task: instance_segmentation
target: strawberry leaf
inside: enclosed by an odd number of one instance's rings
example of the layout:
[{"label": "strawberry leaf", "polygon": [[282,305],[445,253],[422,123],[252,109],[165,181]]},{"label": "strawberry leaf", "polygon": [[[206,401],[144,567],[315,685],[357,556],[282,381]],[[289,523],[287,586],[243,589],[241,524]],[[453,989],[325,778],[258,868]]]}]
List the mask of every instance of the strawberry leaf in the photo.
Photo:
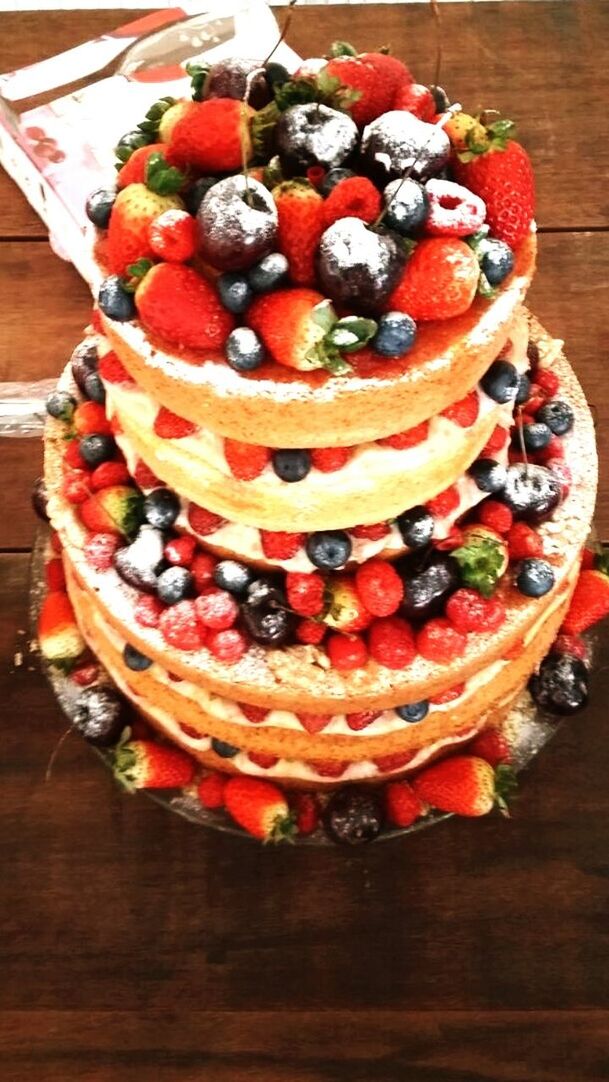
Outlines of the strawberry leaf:
[{"label": "strawberry leaf", "polygon": [[187,63],[186,70],[191,80],[192,100],[199,101],[203,100],[204,92],[204,86],[211,67],[208,63]]},{"label": "strawberry leaf", "polygon": [[276,101],[271,101],[265,107],[254,114],[252,118],[250,128],[256,162],[267,162],[272,152],[275,128],[278,120],[281,115],[281,111]]},{"label": "strawberry leaf", "polygon": [[278,108],[282,112],[296,104],[305,104],[316,102],[347,112],[351,107],[361,96],[361,92],[345,86],[335,77],[322,70],[317,76],[307,76],[297,77],[288,81],[275,89],[275,102]]},{"label": "strawberry leaf", "polygon": [[186,175],[173,166],[169,166],[164,157],[159,151],[151,154],[146,164],[145,183],[150,190],[160,195],[170,195],[181,189],[186,181]]},{"label": "strawberry leaf", "polygon": [[141,280],[153,266],[153,261],[143,258],[127,267],[127,276],[121,278],[121,283],[124,290],[129,293],[134,293]]},{"label": "strawberry leaf", "polygon": [[312,310],[311,317],[316,324],[328,333],[337,321],[336,314],[331,301],[328,298],[317,304]]},{"label": "strawberry leaf", "polygon": [[333,58],[344,56],[348,56],[353,57],[357,56],[357,51],[352,45],[344,41],[334,41],[330,48],[330,56]]},{"label": "strawberry leaf", "polygon": [[499,542],[489,537],[471,536],[465,544],[453,550],[451,554],[458,562],[461,574],[461,579],[464,585],[477,590],[485,597],[490,597],[493,593],[499,579],[504,571],[505,559],[503,548]]},{"label": "strawberry leaf", "polygon": [[327,334],[325,339],[326,343],[346,353],[351,353],[363,348],[370,339],[377,333],[378,325],[374,320],[356,316],[347,316],[337,321]]},{"label": "strawberry leaf", "polygon": [[506,764],[501,764],[496,768],[494,777],[495,781],[495,804],[500,811],[505,817],[509,817],[509,802],[515,795],[517,788],[517,779],[512,768]]}]

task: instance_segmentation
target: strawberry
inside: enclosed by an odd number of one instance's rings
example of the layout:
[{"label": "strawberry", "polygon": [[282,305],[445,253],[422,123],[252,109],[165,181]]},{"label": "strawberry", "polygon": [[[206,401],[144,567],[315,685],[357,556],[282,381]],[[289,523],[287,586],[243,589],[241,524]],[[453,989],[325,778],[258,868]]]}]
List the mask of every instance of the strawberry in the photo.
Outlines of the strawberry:
[{"label": "strawberry", "polygon": [[379,540],[386,536],[391,532],[390,527],[385,521],[380,523],[365,525],[359,525],[351,528],[349,531],[355,539],[369,540]]},{"label": "strawberry", "polygon": [[480,402],[477,390],[473,390],[464,398],[453,404],[442,411],[441,416],[445,417],[461,427],[466,428],[471,426],[476,420],[479,414]]},{"label": "strawberry", "polygon": [[197,246],[197,231],[196,220],[184,210],[173,209],[164,211],[150,223],[148,234],[149,243],[155,258],[169,262],[185,262],[194,256]]},{"label": "strawberry", "polygon": [[329,61],[324,71],[325,75],[339,80],[340,84],[359,92],[360,96],[351,106],[350,111],[352,118],[358,126],[364,126],[390,109],[395,87],[380,78],[374,66],[361,58],[350,56],[338,56]]},{"label": "strawberry", "polygon": [[224,791],[227,781],[227,776],[219,772],[211,772],[201,779],[197,788],[197,794],[199,799],[203,806],[209,809],[216,809],[224,806]]},{"label": "strawberry", "polygon": [[491,499],[487,499],[481,504],[478,514],[479,520],[485,526],[489,527],[498,534],[503,535],[509,534],[513,524],[513,515],[510,509],[505,505],[499,502]]},{"label": "strawberry", "polygon": [[177,439],[184,438],[196,432],[197,427],[194,423],[171,412],[165,407],[160,407],[153,423],[153,430],[156,435],[164,439]]},{"label": "strawberry", "polygon": [[133,740],[119,746],[115,752],[113,765],[115,777],[129,790],[153,788],[157,789],[182,788],[192,781],[195,771],[195,762],[191,757],[177,748],[145,740]]},{"label": "strawberry", "polygon": [[63,459],[64,467],[69,466],[76,470],[80,470],[84,472],[88,471],[88,466],[80,451],[80,441],[77,439],[70,439],[64,451]]},{"label": "strawberry", "polygon": [[44,566],[44,578],[48,592],[65,590],[66,584],[63,562],[60,557],[54,557],[46,562]]},{"label": "strawberry", "polygon": [[176,195],[162,195],[150,190],[145,184],[139,183],[130,185],[119,192],[114,204],[109,222],[105,252],[105,257],[109,270],[113,273],[124,275],[128,273],[128,268],[142,259],[151,259],[154,254],[150,245],[148,233],[150,223],[166,209],[183,209],[182,201]]},{"label": "strawberry", "polygon": [[136,149],[118,172],[117,181],[117,186],[120,191],[131,184],[138,183],[145,184],[148,162],[152,154],[161,154],[166,162],[171,165],[175,164],[172,160],[167,147],[162,143],[152,143]]},{"label": "strawberry", "polygon": [[509,435],[509,431],[501,426],[496,425],[487,443],[481,451],[478,457],[492,457],[500,450],[504,447]]},{"label": "strawberry", "polygon": [[140,458],[136,464],[135,469],[133,474],[133,478],[139,488],[146,490],[161,487],[163,483]]},{"label": "strawberry", "polygon": [[110,434],[110,426],[103,406],[92,401],[88,401],[80,404],[75,411],[73,417],[73,425],[75,430],[79,436],[91,434]]},{"label": "strawberry", "polygon": [[367,561],[358,567],[355,577],[355,583],[357,591],[367,611],[378,617],[385,617],[393,615],[398,609],[404,597],[404,587],[401,577],[392,565],[381,559],[375,558]]},{"label": "strawberry", "polygon": [[459,588],[451,595],[446,604],[446,616],[457,629],[465,633],[472,632],[491,632],[497,630],[505,620],[506,614],[504,605],[496,597],[485,598],[476,590],[465,588]]},{"label": "strawberry", "polygon": [[370,629],[369,636],[369,646],[371,657],[379,664],[391,669],[403,669],[414,660],[416,653],[415,640],[410,625],[402,618],[394,616],[375,620]]},{"label": "strawberry", "polygon": [[582,570],[580,574],[561,630],[569,634],[580,634],[591,626],[605,617],[609,612],[609,576],[599,570]]},{"label": "strawberry", "polygon": [[[521,243],[529,231],[535,210],[535,188],[533,170],[528,154],[521,145],[506,134],[506,125],[510,122],[500,121],[487,129],[491,137],[487,145],[468,139],[468,149],[454,156],[453,167],[456,179],[484,200],[486,207],[486,219],[492,235],[514,248]],[[499,134],[495,135],[493,129],[498,130]]]},{"label": "strawberry", "polygon": [[512,749],[509,742],[503,732],[497,728],[486,728],[480,732],[468,746],[468,754],[475,756],[484,760],[494,768],[502,764],[509,764],[512,759]]},{"label": "strawberry", "polygon": [[188,521],[193,531],[200,536],[206,536],[217,531],[226,523],[225,519],[214,513],[191,502],[188,507]]},{"label": "strawberry", "polygon": [[[377,74],[377,78],[385,83],[388,89],[396,93],[399,87],[414,82],[413,77],[407,67],[402,61],[388,53],[375,51],[359,54],[359,58],[373,67]],[[392,108],[398,107],[392,104]]]},{"label": "strawberry", "polygon": [[273,189],[273,197],[277,206],[278,220],[278,247],[288,260],[290,278],[297,286],[312,286],[315,282],[315,258],[321,235],[324,230],[324,200],[308,181],[294,180],[281,183]]},{"label": "strawberry", "polygon": [[382,201],[379,191],[369,179],[359,176],[354,176],[342,180],[333,188],[323,204],[323,218],[326,229],[339,219],[346,217],[356,217],[367,223],[372,223],[379,216],[382,206]]},{"label": "strawberry", "polygon": [[283,792],[276,786],[266,781],[245,777],[233,777],[228,780],[224,790],[225,808],[238,825],[255,837],[265,842],[278,842],[291,839],[295,832],[295,822]]},{"label": "strawberry", "polygon": [[314,832],[319,824],[320,814],[320,807],[314,794],[304,792],[302,793],[296,793],[291,799],[291,805],[295,819],[297,831],[301,835],[308,835]]},{"label": "strawberry", "polygon": [[556,395],[560,386],[560,380],[556,372],[548,368],[538,368],[535,377],[535,386],[540,387],[543,392],[550,398]]},{"label": "strawberry", "polygon": [[597,554],[594,549],[584,548],[582,552],[581,563],[581,570],[587,570],[595,568]]},{"label": "strawberry", "polygon": [[128,484],[130,480],[130,476],[126,464],[119,461],[108,461],[102,463],[93,470],[90,477],[90,487],[92,491],[97,491],[111,486],[124,485]]},{"label": "strawberry", "polygon": [[365,643],[359,635],[353,634],[331,634],[328,638],[326,644],[326,650],[332,666],[340,671],[348,671],[366,666],[368,659],[368,651]]},{"label": "strawberry", "polygon": [[211,98],[201,102],[182,103],[180,112],[168,117],[170,110],[166,112],[160,131],[163,141],[168,134],[169,151],[171,158],[183,168],[193,167],[204,174],[232,172],[241,168],[244,159],[248,162],[253,151],[249,129],[249,121],[255,111],[243,102],[228,98]]},{"label": "strawberry", "polygon": [[258,707],[248,704],[238,703],[238,705],[245,717],[253,724],[261,724],[266,718],[269,711],[265,708]]},{"label": "strawberry", "polygon": [[407,752],[393,753],[383,756],[374,758],[373,761],[379,772],[385,774],[395,772],[406,766],[412,759],[415,753],[411,751]]},{"label": "strawberry", "polygon": [[425,814],[425,806],[421,801],[410,784],[406,781],[398,781],[387,784],[384,794],[385,800],[385,809],[387,820],[396,827],[408,827],[417,819]]},{"label": "strawberry", "polygon": [[171,263],[160,263],[153,267],[144,277],[137,288],[135,296],[139,317],[147,330],[183,347],[199,350],[221,350],[234,325],[234,317],[222,305],[216,288],[190,267]]},{"label": "strawberry", "polygon": [[429,432],[429,421],[425,421],[411,428],[387,437],[376,440],[381,446],[388,446],[399,450],[411,448],[423,442],[428,438]]},{"label": "strawberry", "polygon": [[419,241],[407,263],[400,280],[384,305],[386,310],[405,312],[417,321],[450,319],[468,310],[475,296],[479,279],[479,267],[477,259],[471,248],[461,239],[433,237]]},{"label": "strawberry", "polygon": [[327,592],[328,607],[323,620],[330,628],[347,633],[357,632],[366,628],[372,620],[372,613],[367,609],[360,592],[351,577],[343,574],[338,574],[328,583]]},{"label": "strawberry", "polygon": [[247,312],[247,323],[259,336],[275,361],[286,366],[307,371],[327,365],[329,356],[323,346],[328,327],[324,317],[330,314],[331,307],[321,294],[310,288],[293,288],[273,291],[256,298]]},{"label": "strawberry", "polygon": [[436,110],[435,100],[429,88],[423,84],[403,82],[397,89],[392,105],[393,110],[404,110],[412,113],[423,121],[429,122],[435,116]]},{"label": "strawberry", "polygon": [[304,618],[298,622],[295,632],[296,638],[299,642],[310,645],[319,645],[323,640],[327,630],[325,625],[317,620]]},{"label": "strawberry", "polygon": [[85,526],[94,533],[109,533],[121,535],[129,538],[134,535],[142,519],[142,496],[136,489],[125,486],[113,486],[92,494],[79,508],[80,517]]},{"label": "strawberry", "polygon": [[302,546],[306,536],[304,533],[294,533],[260,530],[260,536],[263,552],[267,559],[287,560],[295,556]]},{"label": "strawberry", "polygon": [[251,752],[247,753],[249,761],[265,770],[267,770],[275,766],[279,761],[279,757],[263,753],[258,753]]},{"label": "strawberry", "polygon": [[331,447],[329,448],[313,448],[311,451],[311,462],[313,467],[324,473],[335,472],[342,468],[352,458],[354,448],[350,447]]},{"label": "strawberry", "polygon": [[233,476],[241,480],[250,481],[260,476],[270,460],[271,456],[269,449],[261,446],[242,443],[232,439],[224,438],[224,452],[227,463]]},{"label": "strawberry", "polygon": [[100,376],[104,382],[120,384],[134,384],[134,381],[117,356],[113,351],[109,351],[99,358],[98,371]]},{"label": "strawberry", "polygon": [[539,533],[530,526],[523,522],[516,522],[510,527],[506,538],[510,560],[515,561],[531,557],[538,557],[543,555],[543,544]]},{"label": "strawberry", "polygon": [[62,590],[55,590],[46,594],[39,612],[37,632],[40,651],[45,660],[58,669],[69,671],[86,647],[76,621],[73,608],[68,594]]},{"label": "strawberry", "polygon": [[474,117],[463,112],[459,112],[449,118],[443,126],[454,150],[464,151],[468,150],[468,142],[474,141],[478,144],[486,146],[489,141],[484,126]]},{"label": "strawberry", "polygon": [[333,778],[337,778],[343,775],[349,764],[345,761],[325,760],[310,760],[307,764],[310,768],[321,777]]},{"label": "strawberry", "polygon": [[416,646],[419,653],[427,660],[442,664],[446,664],[461,656],[465,650],[467,642],[466,634],[455,627],[446,618],[440,617],[429,620],[419,631],[416,638]]},{"label": "strawberry", "polygon": [[489,763],[475,756],[460,755],[445,759],[421,771],[412,781],[412,786],[417,796],[424,802],[442,811],[470,817],[485,815],[496,805],[507,815],[507,797],[514,786],[513,773],[509,767],[501,766],[495,772]]}]

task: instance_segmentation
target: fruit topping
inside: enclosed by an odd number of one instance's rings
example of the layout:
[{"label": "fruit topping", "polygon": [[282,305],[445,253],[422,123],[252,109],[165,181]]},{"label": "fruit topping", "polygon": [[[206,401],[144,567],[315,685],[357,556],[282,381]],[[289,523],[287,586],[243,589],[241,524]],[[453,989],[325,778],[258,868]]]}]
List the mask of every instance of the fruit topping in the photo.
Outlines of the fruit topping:
[{"label": "fruit topping", "polygon": [[551,652],[542,662],[538,673],[532,676],[529,683],[529,689],[537,705],[551,713],[566,716],[574,714],[587,706],[589,678],[587,667],[580,659],[569,654],[560,654]]},{"label": "fruit topping", "polygon": [[[282,252],[272,252],[264,257],[247,272],[247,281],[255,293],[264,293],[287,284],[288,273],[290,268],[288,260]],[[297,280],[292,272],[293,281]],[[279,236],[281,237],[281,221]]]},{"label": "fruit topping", "polygon": [[551,514],[561,501],[561,489],[559,481],[548,468],[534,464],[516,463],[508,467],[506,482],[501,494],[501,501],[507,505],[515,516],[534,523],[542,520]]},{"label": "fruit topping", "polygon": [[224,444],[224,454],[231,473],[240,480],[251,481],[261,475],[271,459],[271,453],[267,448],[257,445],[246,444],[225,437]]},{"label": "fruit topping", "polygon": [[507,815],[507,801],[516,784],[510,767],[500,765],[495,772],[489,763],[475,756],[458,755],[427,767],[413,778],[412,787],[421,801],[439,810],[469,817],[486,815],[496,806]]},{"label": "fruit topping", "polygon": [[574,423],[574,413],[570,406],[565,402],[557,400],[547,401],[537,412],[536,417],[537,422],[541,422],[549,429],[551,433],[557,436],[562,436],[569,432],[572,428]]},{"label": "fruit topping", "polygon": [[126,667],[133,671],[138,672],[146,671],[153,663],[151,659],[139,651],[129,643],[126,643],[123,649],[123,659]]},{"label": "fruit topping", "polygon": [[303,480],[311,470],[311,453],[307,450],[286,449],[273,451],[271,459],[273,468],[277,476],[285,482],[292,483]]},{"label": "fruit topping", "polygon": [[114,688],[102,686],[86,687],[78,696],[72,716],[73,727],[90,743],[102,747],[107,747],[117,743],[126,724],[126,715],[125,702]]},{"label": "fruit topping", "polygon": [[410,169],[415,178],[424,179],[440,172],[450,156],[450,141],[440,126],[426,123],[407,111],[392,110],[384,113],[366,127],[362,136],[361,151],[364,162],[378,178],[388,180],[403,176]]},{"label": "fruit topping", "polygon": [[496,493],[502,490],[505,484],[507,475],[505,467],[495,460],[488,458],[478,458],[470,467],[468,473],[474,480],[478,488],[482,491],[488,493]]},{"label": "fruit topping", "polygon": [[425,188],[421,183],[411,177],[403,179],[397,179],[390,182],[385,186],[383,194],[384,202],[384,221],[387,226],[403,236],[416,236],[421,230],[427,219],[430,204],[429,197]]},{"label": "fruit topping", "polygon": [[239,327],[230,332],[226,342],[226,354],[229,365],[237,371],[249,371],[254,370],[262,364],[265,354],[264,347],[256,333],[250,327]]},{"label": "fruit topping", "polygon": [[163,563],[164,538],[162,532],[149,525],[142,525],[136,538],[131,544],[116,551],[114,558],[114,564],[118,573],[124,581],[130,585],[147,593],[155,593],[157,585],[157,575]]},{"label": "fruit topping", "polygon": [[227,782],[224,789],[224,803],[227,811],[236,823],[253,836],[265,842],[276,843],[290,839],[295,832],[294,819],[283,792],[276,786],[266,781],[245,777],[231,777]]},{"label": "fruit topping", "polygon": [[475,136],[467,139],[467,149],[456,154],[452,163],[456,179],[482,198],[486,204],[486,220],[493,236],[514,248],[520,244],[529,231],[535,210],[535,189],[533,172],[530,160],[524,148],[511,137],[512,123],[501,119],[488,126],[483,140],[477,141]]},{"label": "fruit topping", "polygon": [[374,840],[380,833],[384,820],[383,811],[378,797],[374,791],[367,788],[348,787],[337,791],[331,797],[324,811],[324,824],[329,837],[338,844],[352,846],[368,843]]},{"label": "fruit topping", "polygon": [[275,129],[275,140],[284,174],[290,176],[303,176],[309,167],[319,165],[329,170],[342,165],[354,150],[358,139],[358,130],[353,120],[345,113],[316,102],[294,105],[282,112]]},{"label": "fruit topping", "polygon": [[368,637],[369,648],[371,657],[379,664],[391,669],[401,670],[412,662],[416,654],[415,642],[411,627],[406,620],[396,616],[376,619],[371,626]]},{"label": "fruit topping", "polygon": [[259,182],[242,174],[238,174],[220,181],[208,191],[197,213],[202,255],[214,266],[226,271],[236,271],[250,268],[273,250],[277,236],[278,224],[277,209],[271,193]]},{"label": "fruit topping", "polygon": [[382,356],[393,358],[403,356],[414,344],[416,337],[416,323],[410,316],[403,312],[396,311],[382,314],[378,321],[378,330],[371,342],[373,350]]},{"label": "fruit topping", "polygon": [[194,256],[197,246],[197,232],[195,219],[186,211],[177,209],[171,209],[163,212],[150,223],[148,237],[153,255],[158,259],[170,262],[186,262]]},{"label": "fruit topping", "polygon": [[415,321],[440,320],[452,318],[467,311],[471,305],[478,285],[479,271],[477,259],[466,243],[462,239],[433,237],[418,242],[406,265],[398,284],[390,295],[385,306],[389,310],[398,310],[408,313]]},{"label": "fruit topping", "polygon": [[195,761],[178,748],[145,740],[133,740],[118,746],[114,754],[114,775],[128,789],[163,789],[182,788],[191,782],[195,772]]},{"label": "fruit topping", "polygon": [[324,202],[321,196],[309,182],[300,179],[281,183],[274,188],[272,194],[277,207],[278,219],[278,246],[288,265],[290,278],[295,285],[312,287],[315,283],[315,255],[324,227]]},{"label": "fruit topping", "polygon": [[544,596],[554,587],[555,579],[553,568],[546,560],[535,557],[529,557],[520,561],[515,570],[515,583],[519,591],[526,596],[536,598]]},{"label": "fruit topping", "polygon": [[485,221],[486,208],[483,200],[464,187],[451,181],[433,178],[426,183],[426,190],[429,201],[429,208],[426,223],[426,231],[429,235],[465,237],[475,233]]},{"label": "fruit topping", "polygon": [[397,524],[404,543],[409,549],[414,550],[425,548],[431,540],[435,524],[433,516],[424,506],[417,506],[399,515],[397,519]]},{"label": "fruit topping", "polygon": [[248,587],[242,609],[242,615],[245,626],[255,641],[268,646],[282,646],[292,638],[295,625],[295,615],[288,609],[285,595],[279,584],[267,577],[252,581]]},{"label": "fruit topping", "polygon": [[358,217],[341,218],[327,229],[321,237],[318,258],[318,272],[322,287],[333,300],[348,306],[355,306],[362,311],[375,311],[382,305],[399,279],[404,263],[404,253],[393,236],[375,233]]},{"label": "fruit topping", "polygon": [[310,534],[307,539],[305,547],[308,558],[315,567],[324,570],[335,570],[344,566],[350,558],[352,545],[347,532],[340,530],[321,531]]},{"label": "fruit topping", "polygon": [[125,289],[122,278],[118,275],[112,274],[105,278],[100,287],[97,298],[99,307],[103,314],[113,321],[123,322],[130,321],[136,318],[136,310],[133,295]]},{"label": "fruit topping", "polygon": [[222,349],[234,324],[233,316],[223,307],[216,289],[192,268],[180,264],[160,263],[151,268],[137,287],[135,297],[139,317],[147,330],[183,347],[194,349]]},{"label": "fruit topping", "polygon": [[429,703],[426,699],[417,702],[395,707],[396,714],[403,720],[410,724],[418,723],[426,717],[429,711]]},{"label": "fruit topping", "polygon": [[194,585],[192,573],[186,568],[174,565],[160,572],[157,579],[156,587],[159,600],[168,605],[174,605],[192,594]]},{"label": "fruit topping", "polygon": [[398,573],[392,565],[381,559],[371,559],[358,566],[355,577],[355,583],[357,591],[365,607],[373,616],[384,617],[393,615],[398,609],[404,597],[404,585]]}]

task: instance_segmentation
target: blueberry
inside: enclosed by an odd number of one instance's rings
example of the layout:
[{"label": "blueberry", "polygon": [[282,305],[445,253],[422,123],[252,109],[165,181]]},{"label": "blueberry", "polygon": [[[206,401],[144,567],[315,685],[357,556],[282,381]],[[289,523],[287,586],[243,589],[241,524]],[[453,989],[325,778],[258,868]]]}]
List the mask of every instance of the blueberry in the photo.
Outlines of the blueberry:
[{"label": "blueberry", "polygon": [[147,670],[153,664],[152,660],[143,654],[129,643],[126,643],[123,649],[123,659],[127,668],[133,671],[139,672]]},{"label": "blueberry", "polygon": [[529,683],[529,688],[533,698],[539,707],[559,715],[572,715],[585,707],[588,700],[588,672],[585,665],[579,658],[566,654],[551,653],[543,660],[538,674],[533,675]]},{"label": "blueberry", "polygon": [[510,274],[514,266],[514,255],[510,247],[501,240],[492,239],[488,242],[489,246],[485,251],[481,263],[482,272],[491,286],[498,286]]},{"label": "blueberry", "polygon": [[224,307],[234,314],[241,314],[245,312],[253,300],[253,292],[245,275],[238,272],[226,272],[217,278],[217,284],[220,298]]},{"label": "blueberry", "polygon": [[254,573],[249,567],[235,560],[227,559],[219,562],[214,569],[213,578],[216,586],[227,591],[236,596],[243,596],[254,579]]},{"label": "blueberry", "polygon": [[424,506],[416,506],[398,516],[397,522],[404,544],[413,550],[423,548],[428,544],[432,537],[435,525],[433,516]]},{"label": "blueberry", "polygon": [[84,341],[79,344],[72,353],[71,360],[71,367],[72,375],[79,389],[85,394],[86,392],[86,381],[88,376],[97,371],[98,361],[98,356],[97,347],[90,342]]},{"label": "blueberry", "polygon": [[250,371],[258,368],[264,359],[264,348],[256,333],[248,327],[238,327],[229,334],[226,343],[226,350],[227,360],[230,366],[237,371]]},{"label": "blueberry", "polygon": [[151,491],[145,498],[143,506],[144,518],[150,525],[160,530],[165,530],[170,528],[176,520],[180,511],[180,500],[174,492],[166,488],[158,488]]},{"label": "blueberry", "polygon": [[69,393],[62,391],[54,391],[48,397],[46,401],[46,411],[53,418],[67,422],[71,420],[77,405],[76,399]]},{"label": "blueberry", "polygon": [[389,183],[384,190],[384,200],[386,208],[385,223],[403,236],[410,235],[418,232],[424,224],[427,218],[429,210],[429,197],[422,185],[412,178],[403,180],[397,179]]},{"label": "blueberry", "polygon": [[48,496],[45,483],[44,478],[38,477],[34,483],[31,494],[31,500],[32,506],[35,512],[40,519],[45,522],[49,522],[47,510],[47,506]]},{"label": "blueberry", "polygon": [[136,309],[133,295],[125,290],[120,277],[116,275],[110,275],[102,282],[98,296],[98,303],[101,310],[109,319],[117,321],[126,321],[133,320],[136,316]]},{"label": "blueberry", "polygon": [[470,467],[468,472],[473,479],[480,490],[487,493],[495,493],[503,489],[506,481],[507,473],[506,468],[495,460],[488,458],[482,458],[475,461]]},{"label": "blueberry", "polygon": [[157,593],[160,600],[169,605],[182,601],[191,594],[193,586],[193,576],[187,569],[179,566],[172,566],[161,572],[157,580]]},{"label": "blueberry", "polygon": [[531,381],[527,373],[521,373],[518,378],[518,388],[515,400],[516,405],[522,405],[526,403],[530,397],[531,385]]},{"label": "blueberry", "polygon": [[328,171],[324,177],[319,188],[320,193],[326,198],[341,180],[348,179],[356,175],[353,171],[347,168],[336,168]]},{"label": "blueberry", "polygon": [[399,357],[409,350],[413,345],[416,338],[417,328],[415,321],[407,314],[400,312],[388,312],[380,317],[378,321],[378,330],[371,342],[371,346],[377,353],[387,357]]},{"label": "blueberry", "polygon": [[528,597],[536,598],[544,596],[553,588],[555,581],[553,568],[548,562],[542,559],[532,557],[520,561],[516,569],[516,586],[521,593]]},{"label": "blueberry", "polygon": [[212,737],[211,744],[212,749],[219,757],[226,758],[233,758],[238,754],[239,749],[229,743]]},{"label": "blueberry", "polygon": [[85,206],[87,216],[91,222],[99,228],[106,229],[108,226],[112,209],[117,196],[116,190],[111,188],[101,188],[94,191],[88,196]]},{"label": "blueberry", "polygon": [[409,723],[415,723],[419,722],[425,718],[429,711],[429,703],[426,699],[418,702],[396,707],[395,711],[401,719]]},{"label": "blueberry", "polygon": [[209,189],[216,184],[218,178],[212,177],[202,177],[194,181],[188,188],[182,197],[188,212],[195,217],[202,202]]},{"label": "blueberry", "polygon": [[540,407],[536,415],[537,420],[547,425],[552,434],[559,436],[566,434],[572,429],[574,422],[574,413],[570,406],[565,402],[557,400],[551,400]]},{"label": "blueberry", "polygon": [[242,616],[244,624],[254,640],[264,645],[275,646],[283,645],[292,639],[295,626],[296,618],[292,612],[288,610],[285,594],[275,581],[268,577],[263,577],[252,582],[248,588],[246,599],[242,607]]},{"label": "blueberry", "polygon": [[121,578],[130,585],[147,593],[155,594],[156,590],[158,573],[163,564],[164,538],[162,532],[146,524],[141,526],[137,536],[131,544],[118,550],[114,557],[114,565]]},{"label": "blueberry", "polygon": [[266,256],[262,260],[249,270],[247,276],[249,284],[254,292],[259,293],[268,292],[281,286],[287,278],[289,267],[287,258],[282,253],[274,252]]},{"label": "blueberry", "polygon": [[111,435],[101,434],[89,434],[82,437],[79,444],[79,449],[82,456],[90,467],[95,467],[112,459],[116,452],[116,444],[114,439]]},{"label": "blueberry", "polygon": [[484,375],[481,381],[482,388],[489,397],[498,403],[503,404],[513,401],[518,393],[519,375],[514,365],[504,360],[496,360]]},{"label": "blueberry", "polygon": [[[526,451],[533,453],[544,449],[550,441],[552,434],[549,428],[546,424],[539,422],[532,422],[522,425],[522,437]],[[514,444],[519,447],[519,440],[518,433],[514,433]]]},{"label": "blueberry", "polygon": [[286,449],[274,451],[272,457],[273,468],[278,477],[284,481],[290,483],[301,481],[309,472],[311,468],[311,453],[307,450]]},{"label": "blueberry", "polygon": [[383,815],[381,803],[375,792],[371,789],[349,786],[337,791],[330,797],[324,813],[324,824],[329,837],[338,844],[354,846],[371,842],[379,835],[383,825]]},{"label": "blueberry", "polygon": [[561,487],[559,481],[550,470],[543,466],[532,464],[516,463],[508,466],[505,485],[500,495],[501,501],[507,505],[515,516],[531,522],[538,522],[549,515],[559,505],[561,498]]},{"label": "blueberry", "polygon": [[408,557],[400,563],[399,568],[404,584],[404,595],[401,610],[406,618],[415,621],[421,621],[437,615],[441,612],[448,597],[456,590],[460,583],[459,568],[453,557],[441,552],[433,552],[430,557],[426,555],[415,556],[412,560]]},{"label": "blueberry", "polygon": [[126,724],[126,711],[124,701],[117,691],[110,687],[92,686],[83,690],[77,699],[72,719],[73,727],[89,742],[97,746],[107,747],[117,742]]},{"label": "blueberry", "polygon": [[105,405],[106,397],[105,387],[98,372],[90,372],[85,376],[84,383],[84,393],[88,399],[101,405]]},{"label": "blueberry", "polygon": [[326,570],[342,568],[351,556],[352,545],[348,534],[341,530],[321,531],[310,534],[306,541],[306,552],[309,559],[315,567]]}]

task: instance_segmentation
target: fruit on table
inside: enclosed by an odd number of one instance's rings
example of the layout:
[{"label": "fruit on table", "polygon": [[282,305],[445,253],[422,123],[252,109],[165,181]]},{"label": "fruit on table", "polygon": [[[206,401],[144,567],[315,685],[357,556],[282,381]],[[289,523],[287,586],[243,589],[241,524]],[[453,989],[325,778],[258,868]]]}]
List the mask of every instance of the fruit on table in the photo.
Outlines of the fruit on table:
[{"label": "fruit on table", "polygon": [[231,777],[225,785],[223,794],[225,808],[231,816],[244,830],[263,841],[276,843],[291,838],[295,832],[294,818],[283,793],[278,787],[266,781],[245,777]]},{"label": "fruit on table", "polygon": [[507,800],[515,784],[513,773],[508,766],[501,766],[495,769],[481,757],[466,755],[456,755],[426,768],[412,779],[412,787],[421,801],[441,811],[449,812],[468,817],[475,817],[487,814],[496,806],[507,815]]},{"label": "fruit on table", "polygon": [[68,671],[85,649],[85,644],[77,624],[70,599],[64,590],[55,590],[47,593],[43,601],[38,618],[37,632],[39,645],[42,656],[54,667]]}]

